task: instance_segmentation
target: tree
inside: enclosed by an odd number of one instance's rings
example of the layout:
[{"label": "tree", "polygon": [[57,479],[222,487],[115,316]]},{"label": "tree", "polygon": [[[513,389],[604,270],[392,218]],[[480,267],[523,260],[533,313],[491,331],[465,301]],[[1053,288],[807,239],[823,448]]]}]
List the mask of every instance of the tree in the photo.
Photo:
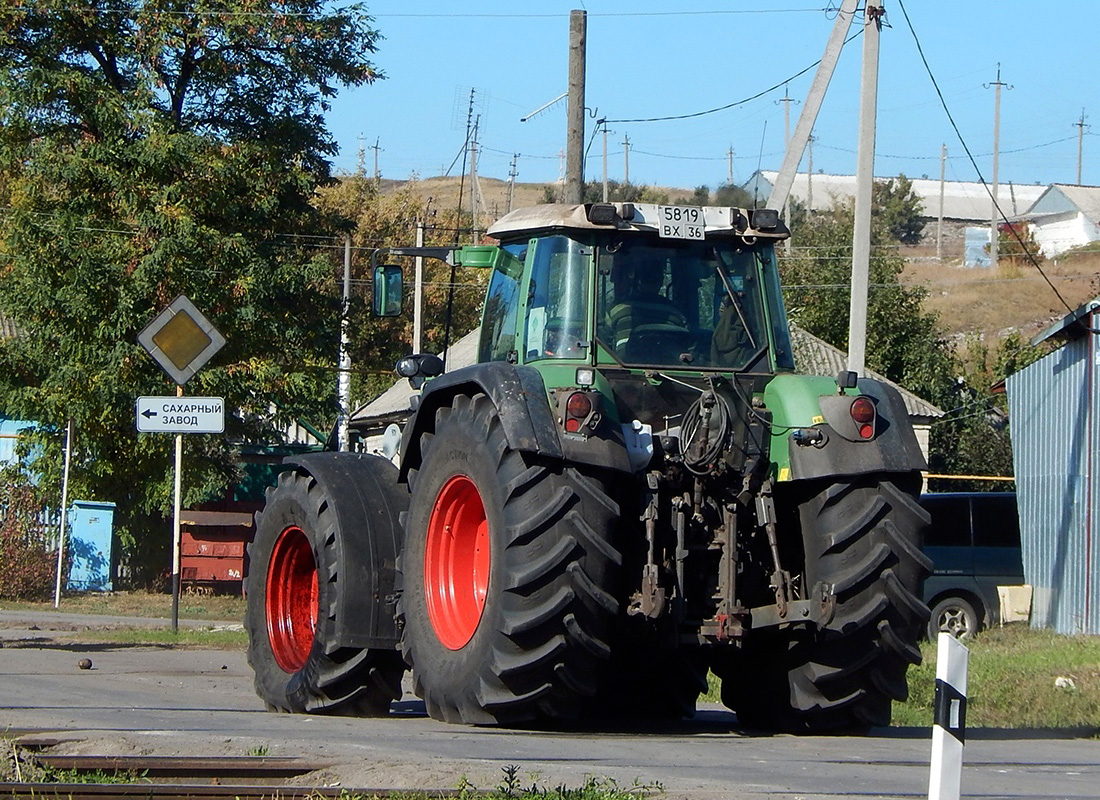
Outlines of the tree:
[{"label": "tree", "polygon": [[919,243],[924,226],[922,202],[912,189],[912,183],[902,174],[895,178],[874,182],[872,193],[872,215],[879,218],[891,238],[903,244],[914,244]]},{"label": "tree", "polygon": [[188,294],[227,338],[227,348],[187,386],[188,393],[226,397],[227,437],[187,437],[186,503],[222,493],[236,475],[235,442],[279,442],[279,425],[300,417],[324,426],[333,416],[339,302],[332,249],[317,246],[348,227],[346,222],[311,205],[316,189],[330,181],[328,157],[336,150],[320,116],[338,85],[367,83],[380,76],[368,59],[378,38],[361,8],[336,9],[321,0],[237,0],[213,5],[200,0],[41,0],[0,8],[0,307],[24,334],[0,344],[0,408],[39,423],[39,467],[45,486],[57,486],[60,438],[53,434],[71,416],[78,432],[79,457],[73,490],[118,503],[117,521],[124,540],[137,551],[170,503],[170,440],[133,432],[135,396],[171,393],[171,384],[136,343],[137,332],[179,293]]},{"label": "tree", "polygon": [[[882,244],[888,239],[881,220],[873,224],[867,328],[867,366],[935,403],[951,381],[952,367],[950,350],[938,331],[935,316],[923,310],[924,290],[902,286],[898,278],[904,265],[903,260]],[[792,255],[780,261],[786,305],[792,320],[809,332],[842,349],[847,351],[849,318],[853,220],[851,206],[837,205],[831,212],[810,217],[797,228]]]}]

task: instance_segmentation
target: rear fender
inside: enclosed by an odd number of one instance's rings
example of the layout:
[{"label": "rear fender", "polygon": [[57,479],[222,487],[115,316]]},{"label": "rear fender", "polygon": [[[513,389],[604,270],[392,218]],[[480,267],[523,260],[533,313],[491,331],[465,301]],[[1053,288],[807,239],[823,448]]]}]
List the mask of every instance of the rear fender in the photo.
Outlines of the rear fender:
[{"label": "rear fender", "polygon": [[462,368],[433,379],[425,385],[414,414],[404,428],[402,438],[399,480],[406,481],[409,470],[419,469],[422,459],[420,444],[421,434],[434,430],[436,410],[450,406],[456,396],[483,393],[489,397],[498,411],[509,447],[514,451],[534,453],[544,458],[568,461],[630,472],[630,466],[621,431],[609,425],[610,435],[605,438],[595,436],[584,439],[562,434],[551,408],[543,377],[536,368],[499,362],[489,362]]},{"label": "rear fender", "polygon": [[399,516],[408,509],[409,498],[405,487],[398,485],[398,469],[387,459],[372,455],[338,452],[325,452],[297,456],[284,461],[299,471],[311,475],[324,491],[336,516],[335,532],[337,553],[337,607],[342,610],[337,616],[335,644],[342,647],[375,648],[395,648],[399,640],[394,616],[396,559],[404,540]]},{"label": "rear fender", "polygon": [[[927,469],[927,462],[915,435],[900,393],[891,386],[876,380],[860,379],[856,389],[845,392],[852,397],[862,394],[871,397],[876,404],[876,436],[868,441],[855,440],[846,428],[850,420],[838,418],[830,399],[838,396],[836,382],[833,378],[784,374],[776,376],[765,388],[764,402],[773,415],[771,450],[773,465],[780,481],[888,472],[897,473]],[[823,441],[817,444],[799,445],[792,434],[798,429],[818,429],[823,435]]]}]

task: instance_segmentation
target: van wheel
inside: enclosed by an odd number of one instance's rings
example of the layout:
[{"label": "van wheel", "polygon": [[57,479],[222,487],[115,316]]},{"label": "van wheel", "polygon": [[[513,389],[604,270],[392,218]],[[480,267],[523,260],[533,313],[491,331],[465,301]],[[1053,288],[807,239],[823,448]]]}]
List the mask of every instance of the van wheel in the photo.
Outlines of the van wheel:
[{"label": "van wheel", "polygon": [[933,642],[937,639],[940,632],[946,632],[958,639],[968,639],[973,637],[979,629],[979,619],[974,607],[970,602],[960,597],[948,597],[941,600],[933,607],[932,612],[928,625],[928,637]]}]

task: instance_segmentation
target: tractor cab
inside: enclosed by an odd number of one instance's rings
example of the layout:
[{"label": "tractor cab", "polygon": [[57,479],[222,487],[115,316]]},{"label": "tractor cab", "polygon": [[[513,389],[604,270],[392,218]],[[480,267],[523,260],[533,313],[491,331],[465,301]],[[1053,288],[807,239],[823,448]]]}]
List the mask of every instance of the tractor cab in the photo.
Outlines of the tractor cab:
[{"label": "tractor cab", "polygon": [[549,359],[579,361],[598,367],[771,372],[794,369],[774,256],[774,243],[788,235],[773,211],[709,207],[686,207],[620,203],[610,204],[536,206],[510,213],[489,229],[510,257],[503,258],[491,277],[482,322],[479,360],[531,364]]}]

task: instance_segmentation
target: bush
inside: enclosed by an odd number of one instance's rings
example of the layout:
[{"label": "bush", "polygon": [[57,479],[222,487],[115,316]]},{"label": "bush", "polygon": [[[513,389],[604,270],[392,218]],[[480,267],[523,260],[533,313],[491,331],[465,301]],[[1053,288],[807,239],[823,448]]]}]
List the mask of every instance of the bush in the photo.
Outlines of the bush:
[{"label": "bush", "polygon": [[0,470],[0,599],[17,600],[45,600],[51,597],[54,589],[56,554],[53,534],[45,523],[44,504],[40,491],[17,469],[9,467]]}]

